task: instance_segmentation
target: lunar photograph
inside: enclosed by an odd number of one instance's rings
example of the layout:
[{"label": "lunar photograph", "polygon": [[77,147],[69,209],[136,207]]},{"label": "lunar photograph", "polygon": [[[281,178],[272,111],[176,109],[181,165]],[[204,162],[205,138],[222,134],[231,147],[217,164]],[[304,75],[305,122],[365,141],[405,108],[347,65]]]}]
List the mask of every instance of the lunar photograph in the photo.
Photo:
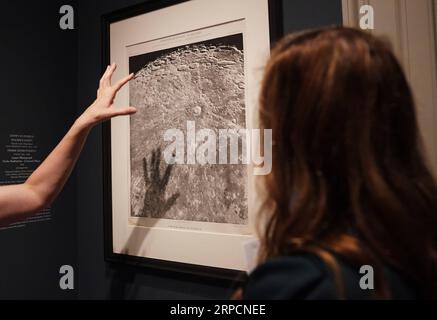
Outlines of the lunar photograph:
[{"label": "lunar photograph", "polygon": [[[219,129],[242,129],[246,128],[243,34],[239,34],[173,47],[129,57],[129,70],[136,75],[129,85],[131,105],[137,108],[137,113],[130,118],[131,201],[131,217],[244,225],[248,224],[247,183],[247,166],[240,162],[236,164],[200,164],[176,163],[170,164],[164,160],[163,151],[172,143],[164,139],[165,132],[170,129],[178,129],[187,136],[187,122],[195,123],[196,130],[211,129],[219,136]],[[196,147],[203,142],[196,140]],[[185,148],[185,160],[189,157]],[[217,160],[220,151],[217,145]]]}]

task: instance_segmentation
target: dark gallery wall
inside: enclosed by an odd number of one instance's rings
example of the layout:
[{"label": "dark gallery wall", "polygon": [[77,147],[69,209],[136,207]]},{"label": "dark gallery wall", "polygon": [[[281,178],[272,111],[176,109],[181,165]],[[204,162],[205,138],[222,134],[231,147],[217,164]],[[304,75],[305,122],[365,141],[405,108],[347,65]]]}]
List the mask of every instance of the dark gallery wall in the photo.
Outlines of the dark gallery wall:
[{"label": "dark gallery wall", "polygon": [[[77,31],[62,31],[59,27],[59,9],[64,3],[58,0],[43,1],[2,1],[0,12],[0,90],[1,94],[0,129],[0,179],[4,182],[6,167],[3,161],[9,157],[4,150],[11,134],[34,135],[38,151],[35,157],[42,160],[65,133],[75,117],[77,110],[77,89]],[[77,299],[77,290],[64,291],[59,288],[59,268],[63,265],[71,265],[77,270],[77,221],[76,192],[77,188],[75,172],[53,207],[51,220],[33,223],[21,228],[0,230],[0,299]],[[73,0],[68,2],[75,7],[77,3]]]},{"label": "dark gallery wall", "polygon": [[[104,262],[103,249],[102,174],[101,169],[102,155],[101,133],[99,129],[93,131],[82,155],[78,168],[78,257],[80,274],[79,279],[79,299],[103,299],[107,298],[126,299],[203,299],[227,298],[231,291],[226,285],[210,282],[200,279],[119,265],[112,265]],[[80,112],[93,100],[100,73],[101,57],[100,34],[100,19],[101,15],[127,6],[143,2],[132,0],[121,1],[109,0],[91,1],[79,0],[78,9],[78,20],[79,24],[78,39],[78,106]],[[341,24],[342,20],[341,11],[341,0],[284,0],[284,28],[286,32],[333,24]]]},{"label": "dark gallery wall", "polygon": [[285,32],[299,31],[301,30],[326,26],[331,25],[342,25],[342,0],[282,0],[284,13],[284,28]]}]

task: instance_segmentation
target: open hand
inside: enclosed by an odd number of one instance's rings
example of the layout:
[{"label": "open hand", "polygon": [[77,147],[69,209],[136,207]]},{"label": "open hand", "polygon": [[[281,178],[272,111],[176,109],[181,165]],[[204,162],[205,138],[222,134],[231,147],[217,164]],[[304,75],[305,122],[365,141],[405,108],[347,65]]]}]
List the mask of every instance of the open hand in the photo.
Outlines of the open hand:
[{"label": "open hand", "polygon": [[99,88],[97,92],[97,98],[94,102],[79,118],[81,124],[87,127],[91,127],[99,123],[107,120],[113,117],[134,114],[137,110],[133,107],[127,107],[121,108],[115,107],[114,102],[116,95],[121,88],[134,77],[133,73],[123,78],[116,83],[112,85],[111,80],[113,74],[116,68],[116,64],[114,63],[108,66],[99,83]]},{"label": "open hand", "polygon": [[167,188],[172,171],[174,165],[167,165],[163,174],[160,173],[161,155],[161,151],[159,147],[158,149],[152,151],[150,170],[146,158],[143,159],[143,168],[144,180],[146,187],[146,192],[144,198],[144,206],[140,216],[145,217],[158,218],[162,218],[165,213],[171,209],[180,195],[178,192],[167,198],[165,196]]}]

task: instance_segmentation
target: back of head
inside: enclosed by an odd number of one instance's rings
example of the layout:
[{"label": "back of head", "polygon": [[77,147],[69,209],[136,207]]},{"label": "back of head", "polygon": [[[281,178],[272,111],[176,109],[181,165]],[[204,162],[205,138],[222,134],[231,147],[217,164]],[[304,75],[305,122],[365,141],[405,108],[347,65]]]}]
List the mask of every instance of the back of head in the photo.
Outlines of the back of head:
[{"label": "back of head", "polygon": [[267,216],[267,226],[263,234],[263,257],[270,257],[285,254],[294,249],[311,248],[319,251],[324,248],[337,253],[352,263],[391,266],[414,280],[426,296],[435,295],[437,286],[435,272],[437,264],[435,250],[437,215],[437,190],[435,182],[423,159],[413,97],[403,71],[387,43],[365,32],[349,28],[336,27],[315,30],[286,37],[275,47],[267,67],[261,93],[260,119],[264,128],[273,130],[273,171],[265,180],[267,195],[262,213]]}]

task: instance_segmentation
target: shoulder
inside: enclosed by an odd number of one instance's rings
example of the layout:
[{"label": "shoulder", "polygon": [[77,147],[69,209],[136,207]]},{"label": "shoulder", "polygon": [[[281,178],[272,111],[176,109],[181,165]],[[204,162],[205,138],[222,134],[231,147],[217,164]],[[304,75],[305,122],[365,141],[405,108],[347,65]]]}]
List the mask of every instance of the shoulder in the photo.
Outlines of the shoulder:
[{"label": "shoulder", "polygon": [[[335,278],[332,272],[319,257],[308,253],[302,253],[289,256],[276,258],[270,260],[256,268],[249,277],[244,290],[243,298],[251,300],[265,300],[269,299],[284,300],[289,299],[312,300],[327,300],[340,299],[341,297],[335,282]],[[372,298],[372,291],[366,290],[362,290],[359,283],[362,276],[357,268],[345,263],[338,259],[342,279],[347,299],[359,300]],[[394,290],[402,293],[403,298],[411,299],[412,297],[407,289],[403,290],[398,289],[404,285],[396,278]],[[392,276],[387,279],[393,286]]]},{"label": "shoulder", "polygon": [[271,259],[256,268],[249,277],[244,292],[244,299],[318,299],[318,297],[323,297],[327,299],[336,299],[337,297],[335,285],[333,279],[328,272],[321,261],[315,256],[308,254],[296,254],[296,255]]}]

